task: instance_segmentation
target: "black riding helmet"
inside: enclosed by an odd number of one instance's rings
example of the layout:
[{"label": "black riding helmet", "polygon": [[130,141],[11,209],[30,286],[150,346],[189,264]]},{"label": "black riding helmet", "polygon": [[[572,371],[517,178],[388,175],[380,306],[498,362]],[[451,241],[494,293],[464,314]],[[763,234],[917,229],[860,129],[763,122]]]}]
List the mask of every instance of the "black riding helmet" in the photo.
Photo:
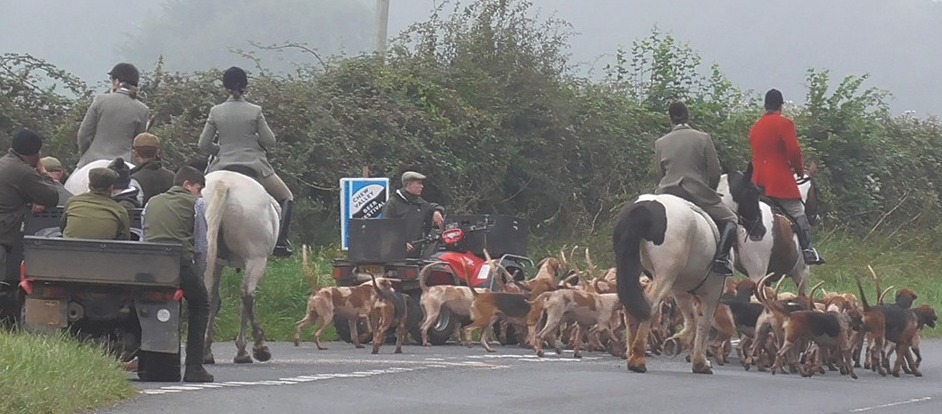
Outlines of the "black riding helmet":
[{"label": "black riding helmet", "polygon": [[117,63],[108,74],[111,76],[111,79],[116,79],[123,83],[126,83],[134,86],[138,86],[140,74],[137,68],[133,65],[129,63]]},{"label": "black riding helmet", "polygon": [[246,71],[238,67],[234,66],[225,71],[223,77],[223,84],[226,89],[237,91],[243,93],[248,83]]}]

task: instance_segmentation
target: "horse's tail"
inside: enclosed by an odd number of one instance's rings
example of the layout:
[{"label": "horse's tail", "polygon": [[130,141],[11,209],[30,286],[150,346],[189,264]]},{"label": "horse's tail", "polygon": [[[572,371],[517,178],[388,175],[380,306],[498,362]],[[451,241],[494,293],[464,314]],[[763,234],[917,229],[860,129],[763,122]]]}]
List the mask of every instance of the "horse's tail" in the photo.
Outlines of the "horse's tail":
[{"label": "horse's tail", "polygon": [[228,196],[229,190],[229,185],[221,180],[216,182],[209,200],[205,213],[207,220],[207,240],[208,244],[207,255],[207,273],[212,270],[217,259],[219,234],[224,206]]},{"label": "horse's tail", "polygon": [[663,205],[659,202],[646,200],[637,202],[622,210],[614,230],[613,241],[616,264],[617,289],[619,298],[628,313],[637,319],[646,320],[650,318],[652,310],[650,304],[646,298],[640,283],[641,268],[640,261],[640,249],[642,240],[652,241],[658,244],[663,243],[666,229],[666,213]]}]

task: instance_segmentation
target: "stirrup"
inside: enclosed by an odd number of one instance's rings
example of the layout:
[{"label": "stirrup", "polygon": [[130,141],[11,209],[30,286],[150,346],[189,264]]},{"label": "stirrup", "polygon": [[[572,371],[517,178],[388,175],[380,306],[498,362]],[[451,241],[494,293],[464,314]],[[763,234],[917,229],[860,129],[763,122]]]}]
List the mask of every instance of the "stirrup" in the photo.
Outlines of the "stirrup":
[{"label": "stirrup", "polygon": [[288,258],[293,256],[293,252],[291,248],[291,242],[286,240],[284,245],[278,244],[274,247],[273,256],[283,258]]},{"label": "stirrup", "polygon": [[734,272],[731,268],[730,264],[728,259],[714,259],[712,266],[712,272],[718,275],[723,276],[733,276]]},{"label": "stirrup", "polygon": [[815,248],[811,248],[802,250],[802,255],[805,263],[809,265],[819,265],[825,263],[824,259],[819,255]]}]

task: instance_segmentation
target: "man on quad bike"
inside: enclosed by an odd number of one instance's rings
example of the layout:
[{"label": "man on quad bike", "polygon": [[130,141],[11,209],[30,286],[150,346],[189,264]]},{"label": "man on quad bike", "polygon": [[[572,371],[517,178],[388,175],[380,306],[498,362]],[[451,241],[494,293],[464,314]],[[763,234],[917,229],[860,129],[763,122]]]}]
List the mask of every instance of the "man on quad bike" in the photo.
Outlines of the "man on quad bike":
[{"label": "man on quad bike", "polygon": [[[424,200],[421,196],[426,176],[414,171],[407,171],[401,175],[402,188],[398,189],[384,206],[382,212],[383,218],[404,219],[406,224],[406,240],[413,241],[422,239],[434,225],[444,230],[444,217],[445,209],[441,205]],[[407,241],[406,246],[408,257],[417,258],[421,256],[421,250]]]}]

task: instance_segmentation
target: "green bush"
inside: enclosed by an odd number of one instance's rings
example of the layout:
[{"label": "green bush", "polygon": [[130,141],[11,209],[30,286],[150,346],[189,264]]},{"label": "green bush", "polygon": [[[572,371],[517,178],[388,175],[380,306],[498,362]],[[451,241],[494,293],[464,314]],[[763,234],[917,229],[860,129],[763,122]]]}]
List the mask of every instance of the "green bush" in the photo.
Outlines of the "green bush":
[{"label": "green bush", "polygon": [[[570,27],[565,22],[534,16],[530,1],[477,0],[465,5],[449,3],[455,10],[445,18],[437,9],[427,21],[408,28],[391,42],[387,56],[334,57],[323,61],[312,53],[309,65],[285,76],[264,70],[253,74],[247,98],[261,105],[280,142],[269,157],[299,200],[294,236],[319,246],[338,241],[339,178],[360,175],[365,167],[371,175],[397,178],[405,169],[417,169],[430,176],[425,196],[448,206],[451,213],[508,213],[528,218],[537,240],[549,236],[560,243],[595,234],[625,202],[654,188],[653,140],[670,130],[665,108],[672,99],[685,99],[691,108],[693,125],[712,134],[725,167],[742,170],[750,158],[748,131],[761,114],[761,93],[737,89],[716,66],[703,68],[699,54],[673,37],[656,31],[615,52],[599,80],[578,76],[566,54]],[[834,85],[828,70],[809,70],[806,105],[788,105],[785,113],[795,119],[807,161],[817,163],[828,228],[844,228],[865,234],[876,228],[891,231],[940,228],[939,176],[942,130],[937,119],[890,115],[884,103],[889,94],[866,85],[867,76],[849,76]],[[36,127],[52,139],[47,150],[68,164],[76,162],[75,133],[92,94],[81,82],[34,57],[7,54],[0,62],[7,71],[0,71],[0,142],[22,126]],[[152,131],[167,142],[166,160],[178,166],[197,155],[195,145],[210,107],[225,100],[219,71],[167,72],[161,63],[144,74],[141,92],[153,115]],[[790,97],[801,91],[784,91]]]}]

